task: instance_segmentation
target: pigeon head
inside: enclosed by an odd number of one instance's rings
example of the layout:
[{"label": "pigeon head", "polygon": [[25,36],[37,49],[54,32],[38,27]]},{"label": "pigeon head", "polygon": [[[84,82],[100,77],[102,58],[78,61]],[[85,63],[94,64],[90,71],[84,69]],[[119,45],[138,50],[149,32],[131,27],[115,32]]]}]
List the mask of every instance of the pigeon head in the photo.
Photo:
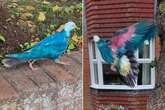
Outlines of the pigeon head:
[{"label": "pigeon head", "polygon": [[112,64],[113,60],[112,52],[110,48],[108,46],[108,42],[107,44],[106,40],[103,39],[96,35],[95,36],[94,34],[93,39],[96,44],[96,46],[100,52],[104,61],[110,64]]},{"label": "pigeon head", "polygon": [[93,39],[96,43],[97,42],[100,40],[99,36],[95,35],[94,34]]},{"label": "pigeon head", "polygon": [[94,35],[93,37],[93,41],[96,43],[97,47],[103,47],[101,46],[107,45],[106,41],[102,39],[97,35]]},{"label": "pigeon head", "polygon": [[77,28],[76,24],[72,21],[67,22],[64,26],[64,30],[68,33],[70,33],[73,29]]},{"label": "pigeon head", "polygon": [[98,35],[94,35],[93,38],[93,39],[99,49],[100,46],[100,48],[105,45],[107,45],[105,41],[106,40],[101,39]]}]

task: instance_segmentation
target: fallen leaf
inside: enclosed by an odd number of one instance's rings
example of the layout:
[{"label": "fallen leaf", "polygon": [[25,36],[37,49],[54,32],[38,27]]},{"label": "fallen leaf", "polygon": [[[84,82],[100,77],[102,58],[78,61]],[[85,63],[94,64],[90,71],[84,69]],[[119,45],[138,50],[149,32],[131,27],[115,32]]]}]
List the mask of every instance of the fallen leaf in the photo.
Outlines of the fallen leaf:
[{"label": "fallen leaf", "polygon": [[59,11],[61,8],[58,6],[56,5],[52,7],[53,12]]},{"label": "fallen leaf", "polygon": [[31,13],[24,13],[21,15],[21,19],[26,20],[31,17],[33,17],[33,14]]},{"label": "fallen leaf", "polygon": [[51,3],[49,2],[44,0],[42,3],[45,4],[49,5]]},{"label": "fallen leaf", "polygon": [[78,42],[79,41],[78,37],[76,33],[75,32],[72,38],[73,41]]},{"label": "fallen leaf", "polygon": [[5,41],[5,37],[0,34],[0,41],[6,42]]},{"label": "fallen leaf", "polygon": [[45,21],[46,18],[45,13],[46,12],[39,12],[39,14],[37,19],[40,23],[41,22]]}]

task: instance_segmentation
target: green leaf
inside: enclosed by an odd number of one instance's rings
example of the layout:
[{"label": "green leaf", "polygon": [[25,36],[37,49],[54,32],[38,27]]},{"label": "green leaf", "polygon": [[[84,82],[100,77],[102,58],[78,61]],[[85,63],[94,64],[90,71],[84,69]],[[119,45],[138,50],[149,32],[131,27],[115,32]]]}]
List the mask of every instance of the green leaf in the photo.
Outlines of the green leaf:
[{"label": "green leaf", "polygon": [[68,47],[69,50],[71,50],[75,48],[75,45],[74,44],[70,44]]},{"label": "green leaf", "polygon": [[163,3],[159,5],[159,9],[161,13],[165,12],[165,3]]},{"label": "green leaf", "polygon": [[0,41],[6,42],[5,41],[5,37],[0,34]]},{"label": "green leaf", "polygon": [[49,25],[50,30],[54,30],[55,26],[51,24],[50,27]]}]

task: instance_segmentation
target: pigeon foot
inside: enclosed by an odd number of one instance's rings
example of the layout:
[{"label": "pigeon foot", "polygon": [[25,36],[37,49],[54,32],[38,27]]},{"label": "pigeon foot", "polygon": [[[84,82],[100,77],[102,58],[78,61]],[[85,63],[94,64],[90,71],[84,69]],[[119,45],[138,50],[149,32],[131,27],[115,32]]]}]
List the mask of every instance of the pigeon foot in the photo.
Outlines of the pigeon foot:
[{"label": "pigeon foot", "polygon": [[31,70],[37,70],[38,68],[33,67],[33,65],[35,62],[35,60],[27,62],[29,63],[29,66]]}]

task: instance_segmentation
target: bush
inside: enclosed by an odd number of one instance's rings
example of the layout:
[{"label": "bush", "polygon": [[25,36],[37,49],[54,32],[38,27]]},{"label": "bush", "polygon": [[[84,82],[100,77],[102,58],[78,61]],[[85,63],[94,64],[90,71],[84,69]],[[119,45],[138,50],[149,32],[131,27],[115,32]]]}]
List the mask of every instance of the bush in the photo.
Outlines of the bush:
[{"label": "bush", "polygon": [[101,109],[99,110],[126,110],[123,106],[113,105],[108,105],[110,106],[105,106],[101,107]]},{"label": "bush", "polygon": [[72,49],[76,48],[78,43],[81,42],[82,31],[82,16],[81,18],[82,10],[82,5],[81,1],[60,0],[56,1],[34,0],[6,0],[5,5],[8,9],[11,15],[9,19],[8,20],[9,22],[12,18],[13,19],[16,21],[16,25],[18,25],[21,29],[22,31],[26,33],[30,33],[31,36],[30,41],[23,44],[19,44],[23,51],[24,50],[31,47],[32,46],[36,43],[49,35],[54,31],[58,29],[58,28],[69,20],[73,20],[80,29],[75,31],[73,35],[74,35],[73,40],[72,38],[70,42],[69,40],[68,52],[69,51]]}]

